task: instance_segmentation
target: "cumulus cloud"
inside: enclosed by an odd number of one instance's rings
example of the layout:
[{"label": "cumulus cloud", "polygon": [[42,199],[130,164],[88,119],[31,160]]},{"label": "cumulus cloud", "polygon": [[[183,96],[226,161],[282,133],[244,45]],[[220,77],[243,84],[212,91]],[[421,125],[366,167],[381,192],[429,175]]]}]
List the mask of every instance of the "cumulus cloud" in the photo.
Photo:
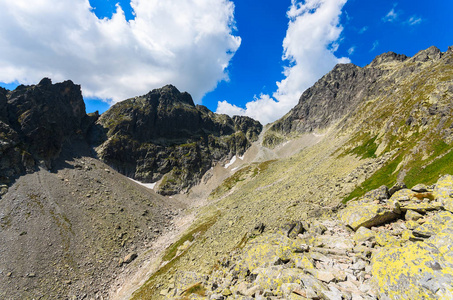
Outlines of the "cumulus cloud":
[{"label": "cumulus cloud", "polygon": [[339,58],[335,55],[343,28],[340,24],[340,17],[343,7],[347,0],[308,0],[302,1],[292,0],[287,14],[289,21],[287,32],[283,44],[284,51],[282,59],[290,64],[284,70],[285,79],[277,83],[278,90],[271,96],[267,95],[260,95],[247,104],[245,110],[224,101],[218,104],[217,113],[234,113],[254,117],[264,124],[274,121],[282,116],[296,105],[303,91],[312,85],[323,75],[332,69],[335,64],[351,62],[348,58]]},{"label": "cumulus cloud", "polygon": [[111,19],[98,19],[93,12],[88,0],[42,0],[38,1],[18,0],[12,1],[0,0],[2,8],[0,14],[0,81],[7,82],[18,81],[25,84],[36,83],[45,75],[57,81],[70,79],[82,85],[84,96],[95,97],[117,101],[140,94],[169,83],[175,84],[179,89],[189,91],[198,102],[205,93],[215,88],[218,82],[227,79],[226,68],[241,42],[240,37],[234,35],[234,4],[228,0],[131,0],[131,6],[134,10],[135,20],[126,21],[122,8],[118,5]]}]

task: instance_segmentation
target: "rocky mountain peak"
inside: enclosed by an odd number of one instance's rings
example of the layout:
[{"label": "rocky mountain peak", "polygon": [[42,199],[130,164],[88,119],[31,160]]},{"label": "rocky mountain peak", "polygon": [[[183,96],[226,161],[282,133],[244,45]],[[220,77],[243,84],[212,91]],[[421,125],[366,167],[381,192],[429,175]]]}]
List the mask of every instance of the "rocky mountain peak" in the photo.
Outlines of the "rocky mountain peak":
[{"label": "rocky mountain peak", "polygon": [[[446,77],[442,70],[452,63],[451,50],[444,53],[434,46],[419,52],[411,58],[401,54],[390,52],[379,55],[368,65],[362,68],[351,64],[338,65],[310,88],[303,93],[297,105],[286,115],[272,125],[264,140],[270,144],[276,141],[284,139],[281,135],[286,135],[290,133],[302,133],[325,129],[337,122],[348,119],[353,113],[357,113],[358,107],[371,99],[381,99],[388,98],[390,93],[399,93],[386,101],[387,105],[394,102],[398,99],[405,101],[415,94],[417,89],[425,86],[427,77],[433,80],[432,75],[419,75],[431,69],[434,73],[433,65],[436,67],[436,75]],[[423,94],[423,97],[439,98],[437,91],[431,96]],[[413,82],[422,80],[424,77],[425,81],[418,86]]]},{"label": "rocky mountain peak", "polygon": [[398,54],[394,52],[388,52],[377,56],[377,57],[367,66],[372,68],[375,67],[379,66],[379,65],[391,62],[402,62],[408,59],[407,55],[402,54]]},{"label": "rocky mountain peak", "polygon": [[162,106],[170,106],[179,103],[187,104],[191,106],[195,106],[191,95],[186,92],[181,93],[175,86],[170,84],[158,89],[153,90],[144,97],[154,102],[155,101]]},{"label": "rocky mountain peak", "polygon": [[415,54],[412,60],[416,62],[426,62],[430,60],[433,61],[438,60],[442,57],[442,53],[437,47],[433,46],[431,46],[431,47],[425,50],[422,50]]},{"label": "rocky mountain peak", "polygon": [[16,176],[27,170],[33,170],[37,164],[51,169],[53,159],[58,157],[63,147],[64,143],[75,140],[83,140],[90,125],[89,119],[86,114],[80,86],[70,81],[54,84],[48,78],[44,78],[38,85],[25,86],[21,85],[13,91],[0,90],[0,124],[2,135],[2,143],[0,149],[0,153],[3,158],[0,168],[0,177],[2,182],[9,182]]}]

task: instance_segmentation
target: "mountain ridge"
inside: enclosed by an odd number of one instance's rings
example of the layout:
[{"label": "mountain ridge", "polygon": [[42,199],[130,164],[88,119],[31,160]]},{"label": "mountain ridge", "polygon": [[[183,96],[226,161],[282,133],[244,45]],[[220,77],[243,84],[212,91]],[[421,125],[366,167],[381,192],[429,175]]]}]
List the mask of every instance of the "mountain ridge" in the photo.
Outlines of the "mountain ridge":
[{"label": "mountain ridge", "polygon": [[[88,114],[58,135],[57,143],[43,156],[38,150],[40,145],[27,146],[26,134],[4,117],[11,115],[17,124],[31,127],[28,120],[53,124],[45,115],[52,109],[38,104],[34,113],[26,106],[34,99],[25,99],[28,89],[38,91],[41,86],[21,87],[14,93],[27,105],[16,108],[19,113],[6,114],[0,111],[2,175],[30,157],[32,167],[27,175],[20,168],[6,187],[1,186],[0,217],[0,243],[4,254],[0,258],[0,295],[21,298],[99,297],[137,299],[230,299],[234,297],[306,298],[359,297],[370,299],[404,297],[406,289],[439,298],[452,286],[448,283],[450,266],[451,232],[439,225],[451,219],[453,182],[448,175],[439,179],[439,175],[452,174],[453,145],[453,47],[442,54],[437,48],[430,48],[410,57],[393,53],[382,54],[364,68],[348,64],[337,66],[302,95],[298,105],[284,117],[262,131],[259,124],[247,118],[216,115],[202,106],[195,106],[188,96],[170,85],[118,104],[108,114]],[[409,265],[425,264],[423,276],[411,276],[411,285],[393,285],[390,292],[384,287],[400,275],[384,272],[383,264],[393,269],[403,262]],[[165,197],[133,182],[120,173],[151,182],[158,181],[157,188]],[[145,123],[160,118],[175,128],[160,130]],[[12,91],[0,90],[0,109],[11,99]],[[192,136],[183,123],[171,122],[180,116],[189,116]],[[162,253],[154,245],[166,238],[171,239]],[[105,151],[120,158],[106,165]],[[181,220],[194,220],[187,230],[180,229]],[[385,253],[401,254],[401,259],[385,260]],[[162,164],[152,168],[151,159],[160,156]],[[412,252],[422,248],[423,255],[403,256]],[[335,274],[329,267],[345,267]],[[55,97],[65,96],[65,89],[60,89]],[[53,86],[45,79],[42,88]],[[34,120],[39,111],[45,118]],[[79,116],[76,108],[67,112]],[[440,275],[439,266],[448,273]],[[346,252],[339,251],[339,241]],[[168,140],[161,139],[164,131]],[[130,278],[140,279],[131,284]]]}]

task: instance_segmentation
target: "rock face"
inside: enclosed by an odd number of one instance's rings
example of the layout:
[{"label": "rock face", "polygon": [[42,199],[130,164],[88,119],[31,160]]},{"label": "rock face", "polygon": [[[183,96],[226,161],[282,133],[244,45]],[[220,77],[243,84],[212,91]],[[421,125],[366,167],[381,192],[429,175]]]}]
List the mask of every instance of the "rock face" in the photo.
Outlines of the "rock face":
[{"label": "rock face", "polygon": [[0,90],[0,133],[1,137],[0,152],[0,181],[8,183],[19,174],[32,170],[38,165],[44,166],[48,168],[52,168],[52,161],[58,157],[65,143],[70,143],[74,141],[85,139],[90,122],[90,118],[85,114],[85,106],[79,85],[75,85],[70,81],[54,84],[46,77],[38,85],[28,86],[19,86],[15,91]]},{"label": "rock face", "polygon": [[258,136],[262,129],[261,123],[247,117],[230,117],[213,113],[203,106],[195,106],[191,97],[188,93],[181,93],[173,86],[169,85],[159,89],[154,90],[144,96],[126,100],[115,105],[108,111],[101,116],[97,123],[106,140],[97,148],[99,158],[125,175],[144,182],[154,182],[163,179],[157,189],[161,194],[169,195],[186,190],[198,182],[207,170],[215,163],[232,157],[236,155],[242,155]]}]

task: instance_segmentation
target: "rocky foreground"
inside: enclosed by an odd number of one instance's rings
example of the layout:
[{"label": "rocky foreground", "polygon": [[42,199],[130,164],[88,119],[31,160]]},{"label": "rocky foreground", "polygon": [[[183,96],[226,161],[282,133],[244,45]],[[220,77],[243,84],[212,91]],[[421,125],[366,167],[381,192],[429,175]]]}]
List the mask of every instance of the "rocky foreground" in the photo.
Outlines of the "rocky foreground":
[{"label": "rocky foreground", "polygon": [[[410,190],[400,183],[389,189],[383,186],[366,194],[357,201],[351,201],[332,218],[313,222],[302,221],[291,224],[277,231],[267,231],[260,223],[231,254],[219,260],[210,274],[200,274],[193,272],[179,272],[169,278],[169,282],[161,287],[160,295],[170,299],[395,299],[453,299],[453,176],[445,175],[434,186],[416,185]],[[188,247],[187,243],[179,248],[182,254]]]}]

